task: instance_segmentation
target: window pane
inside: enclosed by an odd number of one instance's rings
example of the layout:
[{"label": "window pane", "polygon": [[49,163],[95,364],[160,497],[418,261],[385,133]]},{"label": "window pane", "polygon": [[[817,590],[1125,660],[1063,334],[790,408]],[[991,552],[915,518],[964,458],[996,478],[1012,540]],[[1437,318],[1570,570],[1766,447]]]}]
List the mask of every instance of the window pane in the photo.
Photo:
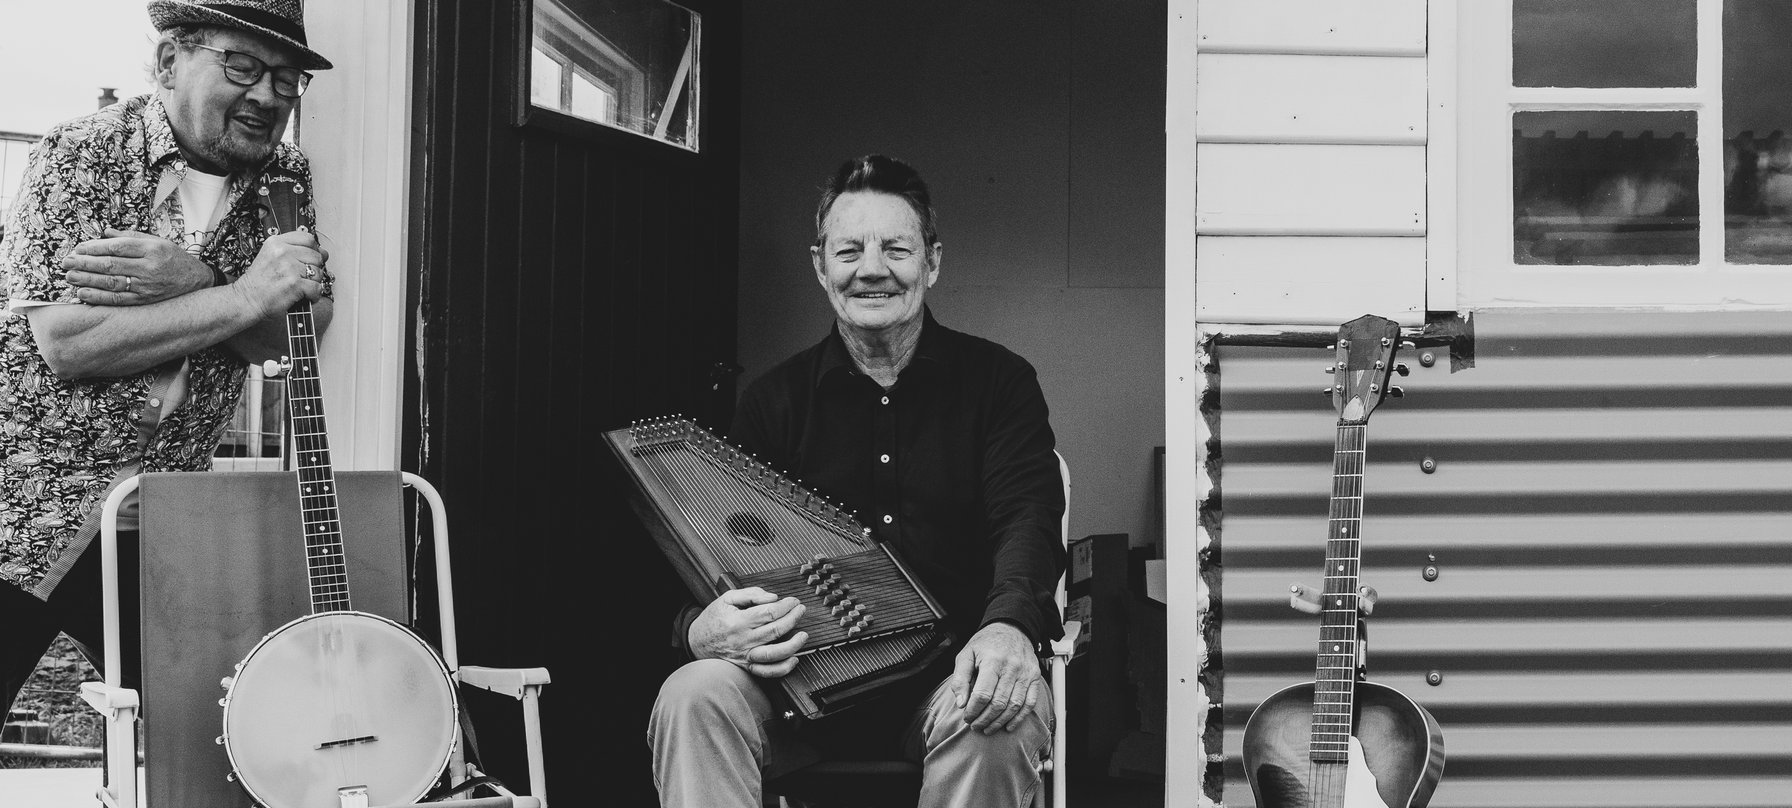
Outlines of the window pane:
[{"label": "window pane", "polygon": [[1781,0],[1729,0],[1724,5],[1724,35],[1723,82],[1725,170],[1726,259],[1727,263],[1792,264],[1792,137],[1792,43],[1792,4]]},{"label": "window pane", "polygon": [[1514,262],[1521,264],[1598,265],[1695,264],[1698,259],[1698,226],[1696,115],[1692,112],[1553,111],[1514,113]]},{"label": "window pane", "polygon": [[582,74],[574,73],[572,83],[571,113],[580,117],[604,123],[614,123],[614,96],[604,88],[598,86]]},{"label": "window pane", "polygon": [[1695,82],[1696,32],[1695,0],[1513,0],[1513,85],[1520,87],[1693,87]]},{"label": "window pane", "polygon": [[531,51],[530,96],[531,103],[548,108],[557,109],[561,108],[561,90],[562,80],[561,65],[537,46]]}]

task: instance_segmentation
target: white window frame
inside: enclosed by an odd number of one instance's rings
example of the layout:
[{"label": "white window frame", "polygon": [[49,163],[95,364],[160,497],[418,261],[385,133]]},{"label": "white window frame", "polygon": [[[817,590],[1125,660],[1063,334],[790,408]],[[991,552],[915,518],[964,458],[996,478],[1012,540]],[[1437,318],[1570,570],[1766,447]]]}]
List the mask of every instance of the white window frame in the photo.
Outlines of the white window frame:
[{"label": "white window frame", "polygon": [[[647,98],[647,69],[609,42],[603,34],[566,10],[557,0],[534,0],[532,13],[523,21],[529,30],[528,43],[531,53],[539,51],[562,66],[561,101],[558,107],[547,107],[531,102],[526,82],[524,88],[524,108],[546,109],[694,152],[700,151],[700,84],[701,14],[667,0],[660,0],[689,14],[689,30],[682,61],[669,85],[665,99]],[[570,105],[570,80],[574,72],[611,95],[608,121],[575,114]],[[688,104],[683,143],[667,136],[672,108]],[[636,123],[645,122],[650,101],[662,100],[662,112],[651,131],[642,131]],[[580,66],[581,62],[604,65],[617,73],[618,81],[608,82]],[[523,60],[526,70],[532,59]]]},{"label": "white window frame", "polygon": [[[1456,31],[1456,120],[1458,135],[1455,145],[1456,264],[1447,270],[1457,278],[1459,308],[1518,307],[1641,308],[1667,310],[1792,309],[1792,266],[1725,264],[1723,217],[1722,0],[1698,0],[1696,81],[1691,88],[1529,88],[1512,86],[1512,0],[1452,0],[1449,12]],[[1521,265],[1513,262],[1513,113],[1552,110],[1689,110],[1697,113],[1700,229],[1699,262],[1688,266],[1581,266]]]}]

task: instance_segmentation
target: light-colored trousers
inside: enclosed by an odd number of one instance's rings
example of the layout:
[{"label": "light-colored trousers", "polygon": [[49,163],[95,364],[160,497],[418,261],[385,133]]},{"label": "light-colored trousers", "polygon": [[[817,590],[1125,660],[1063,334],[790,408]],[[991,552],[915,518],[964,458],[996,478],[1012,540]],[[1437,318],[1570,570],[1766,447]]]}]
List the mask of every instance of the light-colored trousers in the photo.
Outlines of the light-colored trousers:
[{"label": "light-colored trousers", "polygon": [[[652,713],[646,739],[653,753],[654,778],[663,808],[760,808],[763,777],[784,773],[817,760],[820,755],[792,733],[763,688],[771,685],[727,660],[705,659],[684,664],[663,683]],[[920,808],[1026,808],[1041,785],[1039,763],[1050,753],[1053,711],[1049,689],[1041,682],[1040,697],[1032,713],[1013,732],[1000,730],[986,735],[967,726],[948,683],[943,681],[917,710],[901,741],[903,756],[923,766]]]}]

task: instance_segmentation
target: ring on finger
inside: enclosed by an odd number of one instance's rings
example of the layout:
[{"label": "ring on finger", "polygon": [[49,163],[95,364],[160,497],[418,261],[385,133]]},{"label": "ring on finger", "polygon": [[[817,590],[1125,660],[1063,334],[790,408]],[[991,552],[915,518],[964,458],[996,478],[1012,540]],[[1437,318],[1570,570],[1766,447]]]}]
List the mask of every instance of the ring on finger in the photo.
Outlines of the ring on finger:
[{"label": "ring on finger", "polygon": [[306,263],[304,266],[304,277],[309,280],[314,280],[316,276],[316,268],[313,264]]},{"label": "ring on finger", "polygon": [[134,278],[131,276],[124,276],[124,292],[128,292],[132,291],[132,286]]}]

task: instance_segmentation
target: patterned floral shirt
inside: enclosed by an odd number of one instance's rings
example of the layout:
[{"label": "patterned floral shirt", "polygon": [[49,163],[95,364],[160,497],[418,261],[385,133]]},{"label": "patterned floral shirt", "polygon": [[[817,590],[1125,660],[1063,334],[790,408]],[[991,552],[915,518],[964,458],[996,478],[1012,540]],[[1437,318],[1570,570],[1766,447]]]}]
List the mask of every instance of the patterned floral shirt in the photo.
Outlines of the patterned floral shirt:
[{"label": "patterned floral shirt", "polygon": [[[97,533],[100,506],[116,481],[136,472],[206,470],[238,402],[247,365],[222,346],[191,354],[185,401],[162,418],[151,389],[179,368],[179,359],[135,376],[67,381],[54,374],[41,356],[26,315],[18,311],[0,321],[0,578],[45,599]],[[79,242],[100,238],[107,227],[153,233],[180,242],[184,227],[176,191],[186,171],[160,98],[145,94],[53,128],[34,149],[0,244],[0,259],[10,299],[79,304],[59,263]],[[198,256],[233,280],[249,267],[265,239],[249,189],[258,172],[237,172],[226,195],[227,211]],[[282,143],[265,167],[291,172],[309,185],[309,165],[298,149]],[[308,204],[301,213],[302,224],[315,228],[315,210]]]}]

